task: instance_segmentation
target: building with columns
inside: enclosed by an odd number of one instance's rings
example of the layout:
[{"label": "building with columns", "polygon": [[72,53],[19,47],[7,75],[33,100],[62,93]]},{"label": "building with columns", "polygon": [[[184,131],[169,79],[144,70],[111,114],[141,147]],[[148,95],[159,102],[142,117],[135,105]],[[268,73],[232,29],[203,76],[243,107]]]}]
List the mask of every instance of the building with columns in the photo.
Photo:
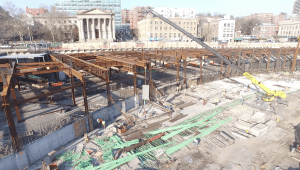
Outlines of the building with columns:
[{"label": "building with columns", "polygon": [[108,10],[96,9],[97,8],[89,10],[79,11],[78,10],[77,16],[77,20],[78,20],[77,24],[79,31],[79,41],[83,41],[90,42],[101,40],[101,41],[112,42],[115,38],[115,24],[114,20],[115,18],[114,14],[112,10]]},{"label": "building with columns", "polygon": [[68,15],[58,18],[52,18],[50,23],[49,18],[46,13],[42,15],[32,16],[34,22],[39,22],[44,25],[53,24],[57,27],[61,27],[64,32],[70,34],[69,32],[73,28],[77,27],[78,33],[79,41],[84,42],[113,42],[115,39],[115,15],[112,10],[104,10],[95,8],[88,10],[79,10],[76,15]]}]

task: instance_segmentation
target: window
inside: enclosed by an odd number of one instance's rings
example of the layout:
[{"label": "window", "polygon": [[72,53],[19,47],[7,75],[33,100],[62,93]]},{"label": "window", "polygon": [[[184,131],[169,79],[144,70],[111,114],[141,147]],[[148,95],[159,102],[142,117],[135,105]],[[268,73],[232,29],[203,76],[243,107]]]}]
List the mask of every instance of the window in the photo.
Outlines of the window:
[{"label": "window", "polygon": [[196,27],[194,27],[194,30],[196,30]]},{"label": "window", "polygon": [[71,23],[71,20],[69,20],[69,23]]},{"label": "window", "polygon": [[167,33],[165,33],[165,38],[167,38]]},{"label": "window", "polygon": [[187,25],[189,25],[189,22],[187,22]]},{"label": "window", "polygon": [[160,30],[162,30],[162,27],[160,27]]},{"label": "window", "polygon": [[187,30],[189,30],[189,27],[187,27]]},{"label": "window", "polygon": [[179,26],[181,23],[182,22],[179,22]]},{"label": "window", "polygon": [[169,38],[171,38],[171,33],[169,33]]},{"label": "window", "polygon": [[163,34],[161,32],[160,34],[160,38],[163,38]]},{"label": "window", "polygon": [[152,21],[150,21],[150,24],[152,24]]},{"label": "window", "polygon": [[174,38],[176,38],[176,33],[174,33]]},{"label": "window", "polygon": [[169,30],[173,29],[172,28],[171,26]]},{"label": "window", "polygon": [[150,31],[151,30],[154,28],[150,27]]},{"label": "window", "polygon": [[45,21],[45,25],[47,22],[48,21]]},{"label": "window", "polygon": [[158,24],[158,21],[155,21],[155,24]]},{"label": "window", "polygon": [[162,21],[160,21],[160,24],[162,24]]},{"label": "window", "polygon": [[192,30],[192,27],[190,27],[190,30]]},{"label": "window", "polygon": [[182,23],[185,24],[185,22]]},{"label": "window", "polygon": [[150,38],[154,37],[153,36],[152,32],[151,34],[150,32]]},{"label": "window", "polygon": [[157,38],[157,33],[155,33],[155,38]]},{"label": "window", "polygon": [[224,23],[224,27],[226,27],[226,23]]},{"label": "window", "polygon": [[178,37],[180,38],[180,33],[178,33]]}]

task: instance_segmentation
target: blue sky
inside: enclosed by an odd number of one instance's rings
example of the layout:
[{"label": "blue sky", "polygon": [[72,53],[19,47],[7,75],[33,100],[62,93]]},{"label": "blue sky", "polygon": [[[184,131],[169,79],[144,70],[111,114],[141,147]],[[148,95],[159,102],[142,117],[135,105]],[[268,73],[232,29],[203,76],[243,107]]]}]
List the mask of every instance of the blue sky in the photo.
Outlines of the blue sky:
[{"label": "blue sky", "polygon": [[[279,14],[281,12],[292,13],[293,4],[295,0],[122,0],[122,9],[125,8],[130,9],[135,6],[147,6],[147,5],[155,7],[159,6],[181,8],[195,8],[197,13],[202,12],[209,12],[213,14],[214,12],[223,13],[230,13],[236,17],[241,16],[245,16],[254,13],[270,12],[275,14]],[[37,0],[13,0],[11,1],[20,7],[25,8],[27,5],[32,8],[36,8],[42,3],[47,5],[54,4],[54,0],[43,0],[45,1]],[[4,0],[0,0],[0,5],[3,5]]]}]

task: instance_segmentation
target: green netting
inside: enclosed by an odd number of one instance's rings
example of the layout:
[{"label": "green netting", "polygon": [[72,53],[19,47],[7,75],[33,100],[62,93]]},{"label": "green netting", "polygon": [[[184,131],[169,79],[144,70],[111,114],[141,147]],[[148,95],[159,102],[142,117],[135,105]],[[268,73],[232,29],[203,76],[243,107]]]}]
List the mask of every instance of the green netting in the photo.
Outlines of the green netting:
[{"label": "green netting", "polygon": [[[99,166],[95,167],[90,163],[91,159],[85,157],[85,153],[78,153],[74,154],[71,150],[63,154],[59,158],[66,162],[72,162],[76,170],[85,170],[108,169],[113,169],[137,157],[141,162],[140,166],[145,169],[159,169],[159,162],[170,160],[170,156],[168,154],[174,153],[184,146],[192,142],[194,139],[203,137],[209,134],[224,124],[231,120],[231,119],[220,114],[222,112],[226,109],[234,107],[241,104],[241,101],[237,99],[229,103],[224,106],[209,110],[201,113],[196,116],[174,126],[163,130],[157,130],[144,134],[145,139],[149,139],[157,135],[162,132],[167,132],[165,137],[153,141],[137,148],[127,153],[128,156],[117,160],[113,160],[113,149],[123,148],[138,143],[139,140],[124,142],[116,135],[109,137],[104,137],[100,139],[95,138],[96,143],[100,146],[100,148],[103,153],[102,158],[105,163]],[[256,96],[254,95],[249,95],[244,98],[244,100],[249,100]],[[176,137],[177,135],[184,139],[181,143]]]}]

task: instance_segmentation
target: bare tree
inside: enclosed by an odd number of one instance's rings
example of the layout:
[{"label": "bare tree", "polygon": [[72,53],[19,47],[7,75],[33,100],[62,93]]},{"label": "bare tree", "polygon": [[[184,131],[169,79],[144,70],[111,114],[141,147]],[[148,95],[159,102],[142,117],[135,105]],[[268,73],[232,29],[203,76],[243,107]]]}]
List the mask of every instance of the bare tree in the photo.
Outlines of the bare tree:
[{"label": "bare tree", "polygon": [[7,32],[12,36],[13,36],[16,34],[20,37],[20,41],[24,41],[23,40],[24,35],[27,33],[28,28],[27,17],[25,11],[21,8],[17,7],[10,1],[5,1],[4,4],[4,8],[8,13],[10,17],[8,21],[6,23],[8,27],[9,27],[11,31]]}]

